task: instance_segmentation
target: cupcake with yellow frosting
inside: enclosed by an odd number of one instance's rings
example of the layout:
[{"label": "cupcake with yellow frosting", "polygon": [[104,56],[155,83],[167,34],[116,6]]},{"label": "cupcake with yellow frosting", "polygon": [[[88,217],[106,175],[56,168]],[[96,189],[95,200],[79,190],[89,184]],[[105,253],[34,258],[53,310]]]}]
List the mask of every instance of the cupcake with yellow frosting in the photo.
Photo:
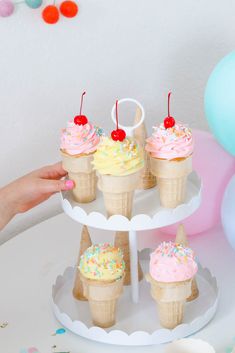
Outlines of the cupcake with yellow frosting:
[{"label": "cupcake with yellow frosting", "polygon": [[113,246],[108,243],[93,245],[87,249],[80,259],[79,267],[80,275],[83,285],[84,296],[88,299],[93,323],[97,326],[106,328],[114,325],[116,320],[116,313],[117,301],[123,290],[123,283],[125,272],[125,265],[122,251],[118,248]]},{"label": "cupcake with yellow frosting", "polygon": [[134,139],[130,137],[126,137],[125,131],[118,128],[117,105],[117,100],[116,106],[117,129],[112,132],[110,137],[102,137],[100,143],[94,156],[93,164],[98,176],[98,187],[103,193],[105,206],[108,216],[119,214],[131,219],[134,192],[138,187],[142,170],[144,165],[143,152]]}]

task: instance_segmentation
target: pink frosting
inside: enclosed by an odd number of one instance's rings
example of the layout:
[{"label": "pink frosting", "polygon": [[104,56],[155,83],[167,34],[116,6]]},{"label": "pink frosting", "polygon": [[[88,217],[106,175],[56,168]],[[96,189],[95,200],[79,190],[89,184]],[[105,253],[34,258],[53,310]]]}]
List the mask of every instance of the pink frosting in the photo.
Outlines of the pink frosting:
[{"label": "pink frosting", "polygon": [[60,144],[61,149],[71,155],[86,154],[95,152],[100,141],[100,137],[103,133],[102,129],[94,126],[90,123],[83,125],[76,125],[73,121],[69,121],[66,128],[62,129],[61,138],[61,146]]},{"label": "pink frosting", "polygon": [[192,154],[194,145],[191,130],[187,127],[180,123],[176,123],[174,127],[166,129],[163,123],[153,128],[154,130],[153,135],[146,140],[146,148],[145,146],[146,151],[150,152],[151,156],[155,158],[165,159],[170,160],[177,158],[184,158],[189,156]]},{"label": "pink frosting", "polygon": [[183,247],[182,245],[169,242],[163,242],[150,256],[150,273],[152,277],[157,281],[162,282],[178,282],[187,280],[193,277],[196,273],[198,269],[197,262],[196,264],[195,259],[194,252],[189,248]]}]

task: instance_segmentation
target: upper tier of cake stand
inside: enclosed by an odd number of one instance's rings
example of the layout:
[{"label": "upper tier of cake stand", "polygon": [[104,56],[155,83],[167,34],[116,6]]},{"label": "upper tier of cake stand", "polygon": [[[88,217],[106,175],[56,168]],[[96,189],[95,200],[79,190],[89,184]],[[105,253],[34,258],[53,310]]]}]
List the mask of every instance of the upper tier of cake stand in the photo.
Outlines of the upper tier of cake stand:
[{"label": "upper tier of cake stand", "polygon": [[186,199],[185,203],[180,205],[174,209],[169,209],[161,207],[157,188],[153,188],[148,190],[140,190],[135,192],[133,208],[133,215],[130,220],[123,216],[119,215],[115,215],[107,218],[102,194],[98,189],[97,194],[97,199],[90,203],[84,204],[76,203],[72,198],[71,192],[62,192],[61,195],[62,206],[65,213],[73,219],[80,223],[96,228],[107,230],[120,231],[138,231],[158,228],[173,224],[186,218],[195,212],[198,207],[199,207],[201,199],[201,191],[202,183],[196,172],[192,172],[188,178],[187,187]]}]

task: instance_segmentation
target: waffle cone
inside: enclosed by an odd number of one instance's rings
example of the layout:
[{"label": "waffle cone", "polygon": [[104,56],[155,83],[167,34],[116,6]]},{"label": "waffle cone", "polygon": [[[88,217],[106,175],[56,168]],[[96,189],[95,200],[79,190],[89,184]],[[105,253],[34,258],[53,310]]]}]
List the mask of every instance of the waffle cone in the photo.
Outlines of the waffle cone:
[{"label": "waffle cone", "polygon": [[97,180],[95,172],[91,163],[93,159],[93,154],[77,156],[71,156],[61,150],[62,162],[62,166],[68,173],[69,178],[74,181],[75,185],[74,189],[72,191],[73,196],[74,200],[80,203],[87,203],[93,201],[96,197],[96,188]]},{"label": "waffle cone", "polygon": [[150,161],[151,169],[152,174],[156,176],[159,189],[160,198],[161,206],[169,208],[175,208],[180,204],[184,203],[186,194],[186,184],[188,175],[192,172],[192,156],[183,159],[175,160],[166,160],[150,157]]},{"label": "waffle cone", "polygon": [[80,273],[80,277],[83,284],[84,294],[88,300],[93,323],[97,326],[104,328],[110,327],[114,325],[116,321],[116,314],[117,302],[123,290],[123,283],[124,277],[116,281],[106,282],[108,281],[103,281],[91,280],[86,278]]},{"label": "waffle cone", "polygon": [[185,247],[188,247],[189,246],[188,239],[185,229],[185,228],[183,224],[179,224],[178,229],[177,227],[177,232],[175,240],[175,243],[180,244]]},{"label": "waffle cone", "polygon": [[[130,257],[129,238],[129,232],[117,231],[115,235],[115,239],[114,244],[115,242],[115,247],[117,247],[121,249],[123,253],[123,259],[125,263],[125,272],[124,285],[130,285],[131,283],[131,278],[130,261]],[[143,272],[139,260],[138,263],[138,270],[139,280],[140,282],[143,278]]]},{"label": "waffle cone", "polygon": [[[176,236],[175,243],[178,243],[184,246],[184,247],[188,247],[189,245],[188,238],[186,233],[185,228],[183,224],[180,224],[178,227]],[[196,279],[196,275],[192,280],[191,295],[187,298],[187,302],[189,302],[195,300],[199,295],[199,291]]]},{"label": "waffle cone", "polygon": [[187,298],[187,302],[190,302],[198,298],[199,294],[199,291],[196,279],[196,276],[195,276],[192,281],[191,290],[191,295]]},{"label": "waffle cone", "polygon": [[151,172],[150,162],[150,158],[147,152],[145,150],[144,152],[144,167],[142,175],[141,173],[140,182],[138,188],[144,190],[152,188],[156,186],[157,185],[157,181],[156,176],[154,176]]},{"label": "waffle cone", "polygon": [[76,269],[74,285],[73,291],[73,295],[75,299],[80,300],[87,300],[83,293],[83,287],[82,282],[80,278],[80,272],[78,266],[80,262],[80,259],[83,254],[92,244],[92,243],[89,232],[87,226],[83,226],[81,235],[80,246],[77,264],[77,269]]},{"label": "waffle cone", "polygon": [[[137,141],[140,146],[144,146],[146,138],[147,138],[147,131],[145,123],[143,122],[139,127],[135,128],[134,133],[134,137],[136,141]],[[142,112],[140,108],[138,107],[137,107],[134,120],[134,125],[138,124],[140,121],[142,117]]]},{"label": "waffle cone", "polygon": [[147,281],[151,283],[151,294],[154,300],[156,301],[159,314],[159,319],[162,326],[169,329],[172,329],[183,322],[185,304],[187,299],[191,293],[191,287],[192,279],[186,280],[186,281],[167,283],[163,282],[159,282],[153,279],[149,273],[146,277]]},{"label": "waffle cone", "polygon": [[[142,175],[141,173],[140,182],[138,188],[139,189],[143,189],[143,190],[151,188],[156,186],[156,177],[151,173],[150,164],[150,159],[148,154],[145,150],[145,147],[147,135],[147,131],[145,123],[142,123],[139,127],[134,130],[134,136],[140,147],[143,148],[144,154],[144,167]],[[142,113],[139,107],[137,107],[136,113],[135,115],[134,124],[136,124],[140,121]]]},{"label": "waffle cone", "polygon": [[129,175],[124,176],[120,176],[104,175],[99,174],[98,188],[103,192],[104,202],[106,210],[108,216],[116,215],[117,214],[122,215],[130,219],[132,214],[133,199],[134,195],[134,191],[138,186],[139,181],[140,177],[140,171]]}]

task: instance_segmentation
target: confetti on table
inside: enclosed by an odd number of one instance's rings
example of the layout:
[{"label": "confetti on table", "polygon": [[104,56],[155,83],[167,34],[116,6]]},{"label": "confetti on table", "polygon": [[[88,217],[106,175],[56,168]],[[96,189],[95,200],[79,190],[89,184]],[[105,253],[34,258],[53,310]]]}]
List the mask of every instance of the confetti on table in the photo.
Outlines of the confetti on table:
[{"label": "confetti on table", "polygon": [[64,352],[60,351],[56,351],[55,349],[57,348],[55,344],[53,347],[52,345],[52,353],[72,353],[69,351],[65,351],[67,352],[62,351]]},{"label": "confetti on table", "polygon": [[8,326],[8,322],[2,322],[4,323],[0,324],[0,328],[4,328]]},{"label": "confetti on table", "polygon": [[55,333],[52,334],[52,336],[59,335],[66,333],[66,330],[64,328],[60,328],[56,330]]},{"label": "confetti on table", "polygon": [[33,347],[31,347],[26,349],[22,349],[21,348],[20,353],[40,353],[37,348]]}]

